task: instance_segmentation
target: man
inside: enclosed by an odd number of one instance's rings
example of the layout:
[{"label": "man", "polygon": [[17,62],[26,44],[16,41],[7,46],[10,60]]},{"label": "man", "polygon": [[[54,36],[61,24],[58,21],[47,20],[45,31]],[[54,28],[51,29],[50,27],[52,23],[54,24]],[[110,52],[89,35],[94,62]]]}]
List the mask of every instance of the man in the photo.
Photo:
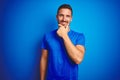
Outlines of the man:
[{"label": "man", "polygon": [[73,12],[71,6],[67,4],[62,4],[58,9],[56,17],[58,22],[58,29],[55,30],[45,35],[43,39],[42,46],[42,51],[40,63],[40,79],[43,80],[78,80],[78,64],[81,63],[82,60],[84,55],[85,50],[84,47],[85,42],[84,35],[82,33],[78,33],[70,29],[70,23],[72,20],[72,16]]}]

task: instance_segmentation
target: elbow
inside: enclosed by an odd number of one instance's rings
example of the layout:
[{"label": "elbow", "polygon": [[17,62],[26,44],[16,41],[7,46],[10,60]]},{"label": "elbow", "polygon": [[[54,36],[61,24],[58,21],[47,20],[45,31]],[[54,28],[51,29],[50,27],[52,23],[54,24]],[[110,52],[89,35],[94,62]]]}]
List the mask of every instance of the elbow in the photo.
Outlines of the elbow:
[{"label": "elbow", "polygon": [[82,52],[80,56],[76,56],[75,62],[76,64],[80,64],[83,60],[84,56],[84,51],[83,54]]},{"label": "elbow", "polygon": [[82,59],[76,59],[75,64],[80,64],[82,61]]}]

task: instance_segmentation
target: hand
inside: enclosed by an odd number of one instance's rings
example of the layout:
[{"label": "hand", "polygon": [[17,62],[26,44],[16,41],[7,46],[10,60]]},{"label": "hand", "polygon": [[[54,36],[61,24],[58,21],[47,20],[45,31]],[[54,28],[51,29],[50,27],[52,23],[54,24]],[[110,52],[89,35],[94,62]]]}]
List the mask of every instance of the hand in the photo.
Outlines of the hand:
[{"label": "hand", "polygon": [[67,34],[69,31],[69,26],[66,26],[66,27],[60,24],[58,24],[59,28],[57,31],[58,37],[59,35],[62,39],[64,36],[67,36]]}]

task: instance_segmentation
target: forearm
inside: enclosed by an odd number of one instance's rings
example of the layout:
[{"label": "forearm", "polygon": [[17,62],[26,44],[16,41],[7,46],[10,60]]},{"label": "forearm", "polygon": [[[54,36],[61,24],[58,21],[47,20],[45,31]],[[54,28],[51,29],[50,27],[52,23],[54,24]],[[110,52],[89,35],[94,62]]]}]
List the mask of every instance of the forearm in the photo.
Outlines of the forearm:
[{"label": "forearm", "polygon": [[82,61],[84,53],[83,55],[84,52],[81,52],[83,51],[77,48],[76,48],[75,44],[74,46],[73,44],[69,38],[68,35],[65,35],[63,38],[65,47],[66,47],[67,52],[69,56],[72,60],[73,61],[77,64],[78,64]]}]

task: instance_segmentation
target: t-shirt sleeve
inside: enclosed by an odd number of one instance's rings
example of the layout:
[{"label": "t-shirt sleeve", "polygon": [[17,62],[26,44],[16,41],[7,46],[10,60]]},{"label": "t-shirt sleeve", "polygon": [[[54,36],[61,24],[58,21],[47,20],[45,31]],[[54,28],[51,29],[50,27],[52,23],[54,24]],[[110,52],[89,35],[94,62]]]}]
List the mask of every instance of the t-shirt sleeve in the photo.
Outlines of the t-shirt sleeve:
[{"label": "t-shirt sleeve", "polygon": [[46,40],[46,35],[44,35],[41,46],[41,49],[47,49],[47,40],[46,42],[47,38]]},{"label": "t-shirt sleeve", "polygon": [[79,34],[79,36],[78,36],[76,45],[81,45],[85,46],[85,36],[83,34]]}]

